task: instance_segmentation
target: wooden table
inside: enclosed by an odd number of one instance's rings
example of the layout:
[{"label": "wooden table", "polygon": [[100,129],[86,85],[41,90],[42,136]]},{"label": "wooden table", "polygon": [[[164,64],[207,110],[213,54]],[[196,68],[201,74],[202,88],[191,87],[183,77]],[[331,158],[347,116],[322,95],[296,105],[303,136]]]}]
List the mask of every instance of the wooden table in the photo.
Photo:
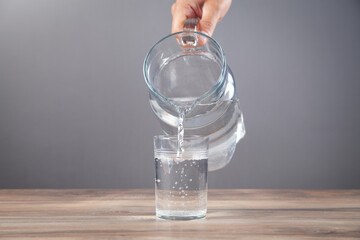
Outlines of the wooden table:
[{"label": "wooden table", "polygon": [[209,190],[208,203],[208,214],[206,219],[187,221],[173,221],[156,219],[154,205],[154,190],[101,190],[73,189],[71,190],[0,190],[0,239],[16,238],[33,239],[61,238],[93,239],[97,238],[102,239],[119,238],[132,239],[289,239],[360,239],[360,190],[213,190]]}]

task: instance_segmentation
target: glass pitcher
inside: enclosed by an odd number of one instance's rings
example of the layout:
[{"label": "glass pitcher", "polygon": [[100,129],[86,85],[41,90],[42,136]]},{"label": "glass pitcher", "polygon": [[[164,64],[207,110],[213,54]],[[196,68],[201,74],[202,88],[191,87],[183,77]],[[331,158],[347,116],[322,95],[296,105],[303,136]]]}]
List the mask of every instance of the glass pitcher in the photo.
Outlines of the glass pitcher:
[{"label": "glass pitcher", "polygon": [[178,135],[178,124],[183,124],[185,136],[194,135],[209,137],[209,149],[208,170],[212,171],[222,168],[230,162],[235,150],[237,142],[246,134],[238,99],[235,93],[235,83],[232,72],[228,66],[221,46],[211,37],[196,31],[198,19],[187,19],[184,25],[184,31],[166,36],[153,46],[145,58],[143,71],[145,80],[149,89],[150,104],[154,112],[160,121],[161,127],[167,135]]}]

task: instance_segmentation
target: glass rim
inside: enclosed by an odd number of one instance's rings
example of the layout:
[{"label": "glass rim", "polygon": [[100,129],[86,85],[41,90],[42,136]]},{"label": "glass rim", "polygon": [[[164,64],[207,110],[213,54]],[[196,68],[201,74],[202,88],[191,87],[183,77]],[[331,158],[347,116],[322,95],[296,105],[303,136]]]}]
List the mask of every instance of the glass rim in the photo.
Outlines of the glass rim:
[{"label": "glass rim", "polygon": [[[195,31],[190,33],[196,34],[206,38],[207,39],[216,46],[219,51],[220,51],[222,64],[221,62],[221,72],[217,81],[213,87],[203,94],[197,98],[195,102],[199,102],[209,96],[214,92],[216,91],[216,89],[224,83],[227,66],[226,61],[225,55],[223,50],[219,43],[216,40],[209,36],[200,32]],[[154,45],[147,54],[144,61],[143,66],[143,75],[146,83],[149,89],[153,92],[155,96],[167,102],[171,102],[169,98],[166,97],[160,93],[153,87],[151,83],[148,75],[147,68],[149,60],[149,58],[151,54],[157,46],[159,46],[163,41],[176,35],[180,35],[184,33],[189,33],[188,31],[182,31],[180,32],[175,32],[177,33],[170,34],[164,37],[154,44]]]},{"label": "glass rim", "polygon": [[[209,137],[206,137],[198,135],[185,135],[184,137],[183,135],[183,140],[201,140],[208,141],[209,139]],[[156,135],[155,137],[154,135],[154,140],[178,140],[178,136],[176,135]]]},{"label": "glass rim", "polygon": [[206,150],[201,150],[203,151],[198,150],[192,151],[187,151],[182,153],[178,155],[177,152],[173,151],[159,150],[155,150],[154,152],[154,156],[155,158],[168,159],[179,159],[190,158],[194,160],[207,159],[209,155],[209,152]]}]

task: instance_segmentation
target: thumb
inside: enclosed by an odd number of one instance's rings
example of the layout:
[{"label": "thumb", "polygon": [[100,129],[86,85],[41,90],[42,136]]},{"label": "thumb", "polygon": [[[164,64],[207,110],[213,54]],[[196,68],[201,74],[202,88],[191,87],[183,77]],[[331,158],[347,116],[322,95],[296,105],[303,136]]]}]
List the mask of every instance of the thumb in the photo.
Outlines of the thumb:
[{"label": "thumb", "polygon": [[200,21],[199,24],[200,31],[210,36],[212,36],[213,33],[218,22],[220,18],[218,6],[217,5],[210,2],[205,2],[205,3],[202,10],[202,16]]}]

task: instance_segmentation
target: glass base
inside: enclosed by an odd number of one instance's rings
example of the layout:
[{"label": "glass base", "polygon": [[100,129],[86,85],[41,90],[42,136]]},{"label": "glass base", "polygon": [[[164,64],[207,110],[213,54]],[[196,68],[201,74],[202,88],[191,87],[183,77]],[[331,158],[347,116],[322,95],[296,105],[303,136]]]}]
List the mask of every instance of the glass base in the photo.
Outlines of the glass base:
[{"label": "glass base", "polygon": [[206,216],[206,208],[205,210],[189,211],[184,211],[164,210],[156,210],[156,215],[158,218],[170,220],[191,220],[205,218]]}]

